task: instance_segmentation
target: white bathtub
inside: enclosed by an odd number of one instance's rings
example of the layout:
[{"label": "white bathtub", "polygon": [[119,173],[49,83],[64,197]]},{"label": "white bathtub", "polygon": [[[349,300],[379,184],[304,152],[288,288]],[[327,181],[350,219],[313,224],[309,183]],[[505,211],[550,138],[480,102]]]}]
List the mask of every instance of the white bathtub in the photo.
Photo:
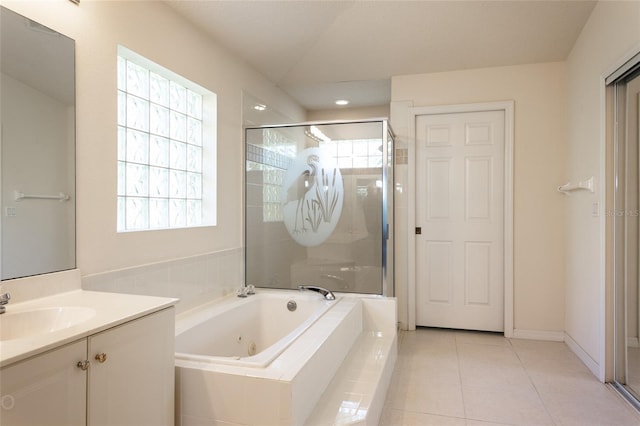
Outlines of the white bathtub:
[{"label": "white bathtub", "polygon": [[[268,291],[259,290],[257,294],[244,298],[228,298],[222,302],[214,304],[194,314],[177,329],[175,340],[176,359],[197,361],[218,364],[253,367],[266,367],[338,301],[328,301],[315,293]],[[288,306],[290,302],[295,305],[295,310],[290,310]]]},{"label": "white bathtub", "polygon": [[[176,424],[302,425],[311,413],[355,342],[363,331],[363,302],[355,297],[340,297],[335,301],[326,301],[319,294],[292,290],[258,290],[256,295],[243,299],[232,296],[176,316]],[[292,300],[299,306],[295,312],[288,312],[286,303]]]}]

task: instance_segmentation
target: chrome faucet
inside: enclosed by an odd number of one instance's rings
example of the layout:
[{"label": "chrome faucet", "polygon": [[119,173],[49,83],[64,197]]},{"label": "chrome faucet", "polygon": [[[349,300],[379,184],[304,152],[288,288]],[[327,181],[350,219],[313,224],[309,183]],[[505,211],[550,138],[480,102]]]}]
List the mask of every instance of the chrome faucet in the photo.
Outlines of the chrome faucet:
[{"label": "chrome faucet", "polygon": [[5,294],[0,294],[0,314],[2,314],[6,312],[6,308],[4,305],[8,304],[10,299],[10,293],[3,293]]},{"label": "chrome faucet", "polygon": [[255,294],[255,286],[253,285],[242,285],[237,291],[237,296],[241,298],[246,298],[247,296]]},{"label": "chrome faucet", "polygon": [[302,291],[308,290],[306,291],[313,291],[319,293],[324,296],[325,300],[335,300],[336,298],[334,294],[329,290],[318,286],[311,286],[301,285],[297,288]]}]

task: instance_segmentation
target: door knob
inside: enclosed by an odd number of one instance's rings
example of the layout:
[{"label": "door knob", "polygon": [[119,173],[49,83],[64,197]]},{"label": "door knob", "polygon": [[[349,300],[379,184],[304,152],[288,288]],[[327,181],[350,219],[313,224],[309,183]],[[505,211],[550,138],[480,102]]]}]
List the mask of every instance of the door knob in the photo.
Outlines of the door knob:
[{"label": "door knob", "polygon": [[88,370],[90,363],[88,360],[83,360],[85,361],[80,361],[77,363],[77,367],[84,371]]},{"label": "door knob", "polygon": [[100,353],[95,355],[95,359],[101,363],[104,363],[107,359],[107,355],[104,353]]}]

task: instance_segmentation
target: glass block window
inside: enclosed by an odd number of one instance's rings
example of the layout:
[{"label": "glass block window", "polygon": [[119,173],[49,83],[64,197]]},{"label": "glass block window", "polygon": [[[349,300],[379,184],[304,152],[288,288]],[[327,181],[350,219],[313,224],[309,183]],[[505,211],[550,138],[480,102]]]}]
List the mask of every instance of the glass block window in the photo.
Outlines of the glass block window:
[{"label": "glass block window", "polygon": [[118,53],[118,212],[117,232],[190,227],[215,225],[215,94],[179,76],[120,46]]},{"label": "glass block window", "polygon": [[339,168],[353,169],[370,168],[377,168],[382,167],[383,157],[380,148],[382,144],[382,139],[363,139],[361,140],[333,140],[319,143],[320,147],[326,150],[335,156]]}]

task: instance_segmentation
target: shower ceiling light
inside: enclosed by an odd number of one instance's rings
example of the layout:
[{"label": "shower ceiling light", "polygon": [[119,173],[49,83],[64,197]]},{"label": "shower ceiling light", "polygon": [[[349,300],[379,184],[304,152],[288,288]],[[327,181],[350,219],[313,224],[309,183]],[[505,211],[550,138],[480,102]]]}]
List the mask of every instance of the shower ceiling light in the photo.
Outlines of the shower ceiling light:
[{"label": "shower ceiling light", "polygon": [[341,99],[343,100],[336,100],[335,103],[336,105],[341,106],[345,106],[349,104],[349,101],[347,100]]},{"label": "shower ceiling light", "polygon": [[264,111],[266,109],[266,105],[262,104],[255,104],[253,108],[258,111]]}]

